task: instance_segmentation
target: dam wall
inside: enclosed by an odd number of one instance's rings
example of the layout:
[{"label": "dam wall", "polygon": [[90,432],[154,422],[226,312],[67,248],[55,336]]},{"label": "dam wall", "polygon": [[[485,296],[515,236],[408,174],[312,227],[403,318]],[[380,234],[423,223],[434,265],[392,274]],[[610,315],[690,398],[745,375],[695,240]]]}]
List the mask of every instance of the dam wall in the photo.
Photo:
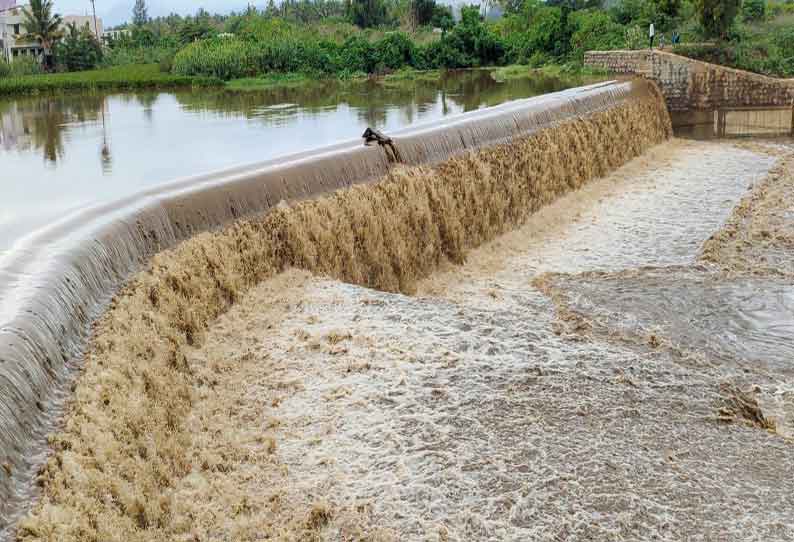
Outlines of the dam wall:
[{"label": "dam wall", "polygon": [[[390,146],[364,145],[360,139],[274,161],[183,180],[109,205],[80,212],[20,241],[0,263],[0,530],[7,533],[34,493],[32,480],[49,451],[47,442],[80,370],[90,383],[69,404],[70,416],[83,424],[68,424],[50,442],[56,453],[44,467],[46,505],[74,515],[108,514],[130,529],[144,529],[162,520],[162,500],[168,477],[183,471],[179,457],[180,422],[192,394],[182,348],[200,341],[201,330],[252,284],[285,267],[296,266],[379,288],[407,291],[414,276],[427,272],[442,258],[461,262],[467,246],[482,242],[568,190],[619,165],[671,135],[670,121],[656,86],[643,81],[600,84],[515,102],[392,134]],[[114,299],[107,313],[114,338],[106,338],[94,324],[126,281],[142,268],[146,270]],[[173,247],[181,259],[178,269],[157,253]],[[87,339],[93,333],[97,347],[82,367]],[[123,487],[136,497],[128,502],[107,494]],[[398,255],[388,251],[411,238],[415,242]],[[377,222],[404,213],[397,226]],[[104,521],[95,516],[86,524],[96,531]],[[112,445],[100,451],[91,434]],[[195,237],[231,224],[223,233]],[[344,195],[319,198],[345,187]],[[292,210],[281,203],[304,201]],[[26,525],[27,533],[35,532],[35,521]],[[74,539],[109,539],[97,531],[95,537]]]},{"label": "dam wall", "polygon": [[794,107],[794,79],[780,79],[695,60],[671,53],[657,50],[618,50],[614,51],[592,51],[585,53],[585,65],[592,68],[605,70],[613,74],[641,76],[654,81],[659,87],[671,112],[744,108],[748,107],[763,108]]}]

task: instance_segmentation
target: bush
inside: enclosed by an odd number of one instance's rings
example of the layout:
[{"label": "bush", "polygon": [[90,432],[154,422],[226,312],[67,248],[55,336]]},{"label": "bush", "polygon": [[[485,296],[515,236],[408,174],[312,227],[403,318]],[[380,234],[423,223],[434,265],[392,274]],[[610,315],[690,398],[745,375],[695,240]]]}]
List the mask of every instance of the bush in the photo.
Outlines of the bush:
[{"label": "bush", "polygon": [[781,32],[770,38],[765,37],[745,40],[729,45],[684,45],[676,46],[674,50],[678,54],[699,60],[732,67],[776,77],[794,77],[794,50],[790,45],[794,40],[794,29],[788,29],[788,32]]},{"label": "bush", "polygon": [[439,39],[424,46],[417,46],[409,36],[401,32],[391,32],[374,42],[361,32],[351,35],[341,43],[328,40],[282,21],[253,21],[243,26],[239,37],[202,40],[189,45],[178,52],[173,61],[173,72],[182,75],[199,75],[216,77],[226,80],[267,74],[296,72],[341,75],[382,73],[408,67],[424,69],[433,68],[460,68],[498,64],[503,63],[505,47],[502,41],[481,19],[477,8],[463,8],[462,21]]},{"label": "bush", "polygon": [[505,18],[500,24],[506,50],[506,61],[513,63],[529,63],[531,58],[551,58],[561,56],[568,50],[568,45],[565,41],[565,24],[562,11],[559,7],[549,7],[536,3],[532,0],[525,3],[522,14]]},{"label": "bush", "polygon": [[0,59],[0,77],[4,77],[11,78],[39,74],[43,73],[43,68],[40,62],[36,58],[25,56],[14,58],[10,63]]},{"label": "bush", "polygon": [[726,38],[732,27],[740,6],[742,0],[694,0],[696,12],[707,37]]},{"label": "bush", "polygon": [[220,84],[218,79],[184,77],[160,73],[157,65],[137,65],[71,73],[63,73],[6,77],[0,79],[0,95],[26,95],[45,92],[112,90],[133,90],[154,88],[196,86],[212,86]]},{"label": "bush", "polygon": [[560,43],[560,39],[564,34],[564,23],[561,9],[557,7],[540,8],[532,18],[526,36],[526,47],[530,52],[539,51],[554,55],[561,53],[563,48]]},{"label": "bush", "polygon": [[381,69],[395,70],[405,66],[410,66],[415,65],[415,45],[406,34],[399,32],[389,34],[375,44],[377,66]]},{"label": "bush", "polygon": [[682,6],[682,0],[654,0],[658,12],[662,13],[672,18],[676,17],[679,13]]},{"label": "bush", "polygon": [[504,44],[496,34],[482,22],[478,6],[462,7],[461,14],[461,22],[443,36],[441,40],[449,48],[455,49],[457,53],[453,56],[457,58],[456,62],[462,61],[463,65],[457,66],[452,66],[441,64],[437,67],[465,67],[489,65],[502,63],[505,51]]},{"label": "bush", "polygon": [[648,30],[642,27],[635,25],[625,29],[624,40],[626,48],[632,50],[641,50],[647,48],[649,45],[648,34]]},{"label": "bush", "polygon": [[624,27],[613,20],[606,12],[598,10],[584,10],[573,13],[569,18],[569,24],[573,31],[570,42],[571,56],[573,60],[582,61],[584,57],[584,53],[589,50],[610,50],[624,48],[626,43]]},{"label": "bush", "polygon": [[107,49],[103,56],[102,65],[107,67],[137,64],[157,64],[166,59],[172,59],[179,47],[161,45],[149,47],[137,46],[132,45],[128,46],[119,44]]},{"label": "bush", "polygon": [[352,0],[350,4],[350,16],[353,23],[362,28],[368,28],[381,25],[387,23],[387,13],[386,6],[382,0]]},{"label": "bush", "polygon": [[378,57],[375,46],[362,36],[354,36],[347,39],[341,47],[340,58],[341,66],[349,71],[356,72],[373,73],[378,63]]},{"label": "bush", "polygon": [[80,29],[73,23],[67,26],[66,37],[54,47],[54,57],[57,65],[67,71],[82,71],[95,68],[100,62],[102,58],[102,48],[87,27]]},{"label": "bush", "polygon": [[658,23],[658,11],[657,4],[650,0],[620,0],[610,11],[615,21],[623,25],[628,25],[632,24],[647,28],[651,22]]},{"label": "bush", "polygon": [[162,73],[172,73],[174,55],[169,55],[171,56],[166,56],[162,57],[158,64],[159,71]]},{"label": "bush", "polygon": [[215,77],[224,80],[253,76],[258,72],[258,66],[262,52],[262,47],[254,43],[234,38],[214,38],[193,43],[178,52],[175,56],[173,63],[173,70],[175,74],[188,76],[197,75]]},{"label": "bush", "polygon": [[761,20],[765,17],[766,9],[766,0],[743,0],[742,5],[742,16],[745,21],[756,21]]},{"label": "bush", "polygon": [[794,56],[794,26],[790,26],[779,29],[772,38],[774,43],[779,49],[787,54],[787,56]]}]

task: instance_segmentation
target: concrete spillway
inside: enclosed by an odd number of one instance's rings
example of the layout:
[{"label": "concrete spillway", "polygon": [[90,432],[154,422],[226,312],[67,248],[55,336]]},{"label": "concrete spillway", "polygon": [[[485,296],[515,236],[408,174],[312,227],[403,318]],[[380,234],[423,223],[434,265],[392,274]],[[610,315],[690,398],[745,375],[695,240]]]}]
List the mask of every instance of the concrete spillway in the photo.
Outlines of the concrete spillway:
[{"label": "concrete spillway", "polygon": [[[116,203],[82,211],[21,240],[0,263],[0,473],[0,534],[7,530],[31,498],[33,473],[47,451],[46,435],[51,432],[90,333],[91,326],[123,283],[156,253],[180,243],[199,232],[216,229],[236,221],[263,213],[283,202],[314,198],[336,190],[382,179],[397,167],[437,165],[463,154],[499,146],[556,127],[581,120],[631,104],[653,102],[647,113],[655,118],[631,118],[632,122],[660,125],[658,140],[669,136],[669,120],[657,90],[649,83],[636,81],[595,85],[510,103],[392,134],[392,149],[376,145],[366,146],[359,139],[261,164],[188,179]],[[322,271],[330,270],[291,249],[278,265],[299,265]],[[582,147],[563,153],[570,159],[582,161],[581,169],[597,173],[601,170],[587,167],[589,149]],[[541,205],[561,190],[540,188],[531,205]],[[596,130],[631,131],[633,126],[609,126],[606,120]],[[616,162],[632,157],[620,149],[615,152]],[[349,280],[367,283],[367,279],[351,274]]]}]

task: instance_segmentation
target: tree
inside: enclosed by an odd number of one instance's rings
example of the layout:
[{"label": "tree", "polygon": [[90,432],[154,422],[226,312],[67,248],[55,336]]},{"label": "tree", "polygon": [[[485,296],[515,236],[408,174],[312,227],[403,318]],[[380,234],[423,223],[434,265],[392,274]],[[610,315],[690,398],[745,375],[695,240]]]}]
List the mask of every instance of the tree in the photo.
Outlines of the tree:
[{"label": "tree", "polygon": [[725,38],[732,26],[741,4],[741,0],[695,0],[695,10],[706,33],[707,37]]},{"label": "tree", "polygon": [[74,23],[69,23],[66,28],[66,36],[54,48],[55,55],[58,65],[64,67],[69,71],[77,71],[95,68],[102,58],[102,50],[100,45],[87,25],[79,29]]},{"label": "tree", "polygon": [[23,9],[24,19],[22,23],[26,33],[25,39],[39,43],[43,49],[44,53],[44,64],[48,69],[52,67],[52,48],[57,41],[62,36],[59,28],[62,22],[61,16],[52,12],[53,8],[53,0],[30,0],[29,8]]},{"label": "tree", "polygon": [[385,23],[387,17],[385,3],[381,0],[352,0],[350,7],[350,17],[353,23],[362,28],[367,28],[377,26]]},{"label": "tree", "polygon": [[766,10],[766,0],[744,0],[742,7],[743,18],[748,21],[762,20],[765,16]]},{"label": "tree", "polygon": [[591,9],[602,8],[602,0],[546,0],[545,4],[549,6],[556,6],[572,10]]},{"label": "tree", "polygon": [[429,24],[433,17],[436,6],[435,0],[412,0],[411,5],[411,15],[415,26],[424,26]]},{"label": "tree", "polygon": [[137,26],[142,26],[146,24],[149,20],[147,6],[146,8],[145,0],[136,0],[133,9],[133,17],[132,15],[133,24]]},{"label": "tree", "polygon": [[265,10],[265,17],[272,18],[278,16],[278,9],[274,1],[275,0],[268,0],[267,6]]},{"label": "tree", "polygon": [[670,17],[676,17],[681,9],[682,1],[680,0],[655,0],[658,11]]}]

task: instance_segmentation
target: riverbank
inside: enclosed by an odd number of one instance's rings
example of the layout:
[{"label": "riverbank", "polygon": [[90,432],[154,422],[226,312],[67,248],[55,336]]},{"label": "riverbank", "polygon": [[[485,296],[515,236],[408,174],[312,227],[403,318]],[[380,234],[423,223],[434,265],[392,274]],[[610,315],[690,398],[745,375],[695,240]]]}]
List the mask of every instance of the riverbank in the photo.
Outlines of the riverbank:
[{"label": "riverbank", "polygon": [[[409,68],[378,76],[359,75],[342,78],[330,76],[322,78],[302,73],[274,73],[264,76],[223,81],[209,77],[180,76],[161,72],[156,64],[144,65],[134,65],[71,73],[45,74],[8,78],[0,78],[0,97],[7,97],[82,92],[154,90],[166,90],[191,87],[224,89],[235,92],[246,92],[320,85],[331,83],[335,85],[355,84],[370,81],[387,86],[396,86],[414,83],[437,83],[446,77],[448,70],[418,70]],[[490,71],[495,82],[502,83],[509,80],[526,79],[537,77],[571,80],[571,86],[578,86],[606,78],[606,73],[574,65],[551,65],[539,68],[533,68],[523,65],[508,66],[476,69]]]},{"label": "riverbank", "polygon": [[377,76],[360,75],[347,78],[330,77],[325,79],[318,79],[314,76],[300,73],[276,74],[260,77],[234,79],[225,83],[225,89],[236,91],[256,91],[283,87],[287,88],[305,85],[321,85],[325,82],[331,82],[335,84],[354,84],[366,81],[371,81],[388,86],[396,86],[413,83],[438,83],[450,72],[480,70],[490,72],[491,76],[498,84],[512,80],[538,78],[555,78],[572,81],[571,86],[579,86],[606,79],[608,75],[606,71],[593,69],[574,64],[556,65],[549,65],[538,68],[517,64],[508,66],[475,68],[463,70],[420,70],[408,68]]},{"label": "riverbank", "polygon": [[193,87],[205,87],[222,86],[223,82],[214,78],[175,75],[161,72],[158,65],[150,64],[148,65],[132,65],[78,72],[32,75],[0,78],[0,97],[26,96],[38,94],[54,94],[68,92],[123,91]]}]

